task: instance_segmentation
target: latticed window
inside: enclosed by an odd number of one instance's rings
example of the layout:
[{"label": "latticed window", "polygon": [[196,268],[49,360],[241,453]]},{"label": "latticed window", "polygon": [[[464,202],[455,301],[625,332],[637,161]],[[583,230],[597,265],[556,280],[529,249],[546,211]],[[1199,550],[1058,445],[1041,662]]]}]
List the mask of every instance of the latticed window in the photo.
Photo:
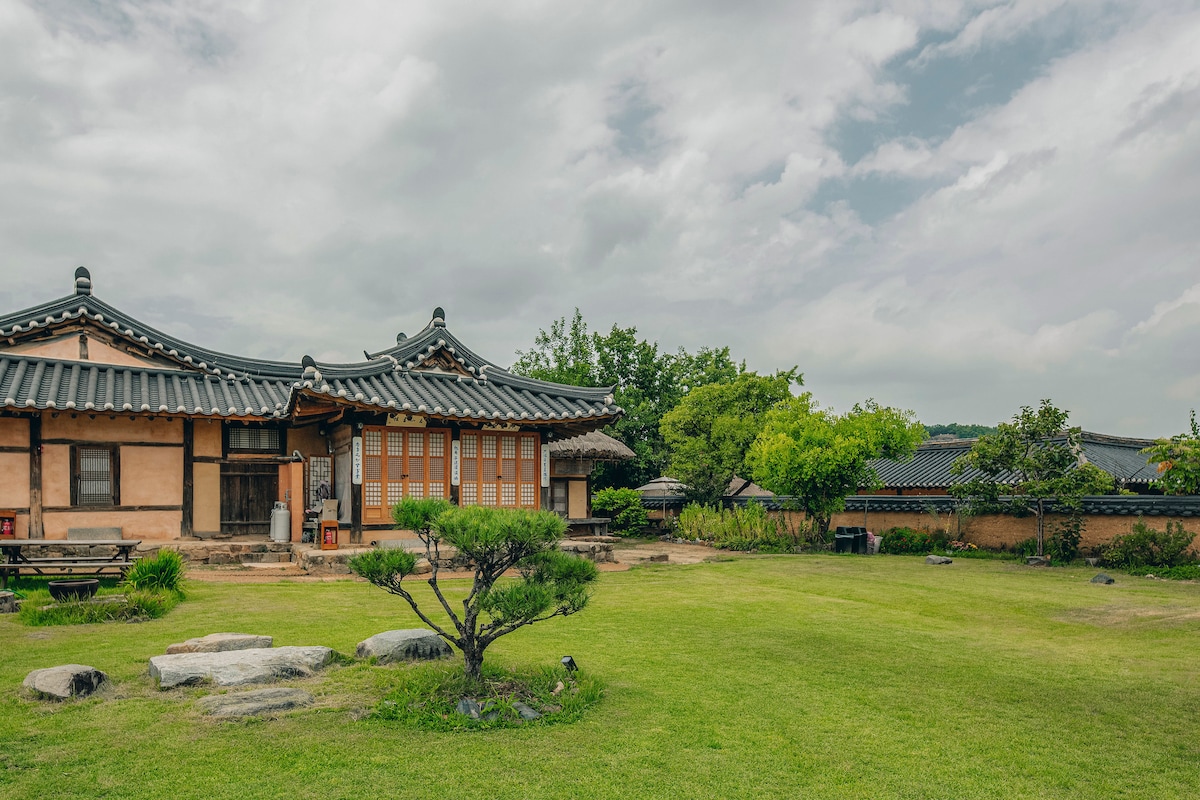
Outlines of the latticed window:
[{"label": "latticed window", "polygon": [[369,523],[377,523],[390,519],[390,508],[404,498],[443,497],[447,496],[446,471],[446,453],[449,448],[449,431],[435,429],[415,430],[400,430],[377,427],[369,427],[363,430],[363,521]]},{"label": "latticed window", "polygon": [[540,452],[538,435],[533,433],[488,432],[463,432],[461,436],[461,473],[460,504],[465,505],[478,504],[488,506],[538,508],[540,504]]},{"label": "latticed window", "polygon": [[254,426],[235,423],[227,423],[225,428],[226,436],[226,448],[229,453],[241,453],[280,454],[283,450],[283,442],[281,429],[274,427]]},{"label": "latticed window", "polygon": [[71,504],[77,506],[112,506],[119,505],[119,464],[117,447],[80,445],[72,447],[71,482]]}]

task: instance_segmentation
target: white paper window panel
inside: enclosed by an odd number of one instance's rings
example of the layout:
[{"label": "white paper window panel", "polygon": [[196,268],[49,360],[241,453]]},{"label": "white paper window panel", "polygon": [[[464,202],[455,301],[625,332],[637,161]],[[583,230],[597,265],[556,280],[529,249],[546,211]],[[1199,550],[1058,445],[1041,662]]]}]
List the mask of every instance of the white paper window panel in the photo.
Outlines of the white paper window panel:
[{"label": "white paper window panel", "polygon": [[363,438],[364,444],[364,453],[368,455],[380,455],[382,446],[382,437],[379,431],[367,430],[364,434]]},{"label": "white paper window panel", "polygon": [[496,506],[496,488],[495,484],[484,484],[482,487],[482,504],[486,506]]}]

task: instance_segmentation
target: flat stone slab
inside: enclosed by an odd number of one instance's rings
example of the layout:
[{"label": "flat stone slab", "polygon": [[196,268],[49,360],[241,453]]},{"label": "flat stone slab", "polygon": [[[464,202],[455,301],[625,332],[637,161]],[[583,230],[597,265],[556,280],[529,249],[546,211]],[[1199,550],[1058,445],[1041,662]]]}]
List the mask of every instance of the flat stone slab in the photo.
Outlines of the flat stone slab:
[{"label": "flat stone slab", "polygon": [[23,682],[24,689],[38,699],[51,700],[65,700],[73,698],[89,696],[101,687],[107,680],[106,674],[90,666],[74,664],[70,664],[31,671]]},{"label": "flat stone slab", "polygon": [[273,637],[240,633],[214,633],[201,637],[189,639],[184,642],[168,645],[166,654],[195,653],[205,653],[264,648],[271,648],[273,644]]},{"label": "flat stone slab", "polygon": [[451,655],[451,648],[444,640],[432,631],[427,629],[405,629],[379,633],[357,644],[356,656],[361,659],[375,657],[379,663],[413,660],[433,660]]},{"label": "flat stone slab", "polygon": [[935,555],[928,555],[925,560],[925,563],[929,565],[948,565],[953,563],[952,559],[947,557]]},{"label": "flat stone slab", "polygon": [[308,677],[329,664],[333,657],[333,649],[321,646],[303,647],[290,646],[275,648],[262,648],[206,653],[185,653],[157,656],[150,658],[149,672],[162,689],[210,681],[220,686],[233,686],[272,682],[298,677]]},{"label": "flat stone slab", "polygon": [[1096,584],[1111,585],[1115,583],[1115,579],[1105,573],[1099,573],[1090,580],[1091,583]]},{"label": "flat stone slab", "polygon": [[224,695],[215,695],[202,698],[197,701],[197,707],[205,714],[221,717],[239,717],[268,715],[312,705],[314,699],[312,695],[300,689],[281,687],[263,689]]}]

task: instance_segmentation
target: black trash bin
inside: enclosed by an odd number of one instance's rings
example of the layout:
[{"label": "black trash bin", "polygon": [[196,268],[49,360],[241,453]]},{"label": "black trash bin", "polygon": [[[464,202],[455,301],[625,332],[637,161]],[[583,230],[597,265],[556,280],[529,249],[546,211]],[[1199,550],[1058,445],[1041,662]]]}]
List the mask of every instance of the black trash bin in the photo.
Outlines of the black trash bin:
[{"label": "black trash bin", "polygon": [[868,554],[867,532],[865,527],[855,527],[853,537],[853,547],[852,552],[859,554]]},{"label": "black trash bin", "polygon": [[835,536],[835,553],[850,553],[854,552],[854,541],[855,535],[852,529],[842,526],[837,526]]}]

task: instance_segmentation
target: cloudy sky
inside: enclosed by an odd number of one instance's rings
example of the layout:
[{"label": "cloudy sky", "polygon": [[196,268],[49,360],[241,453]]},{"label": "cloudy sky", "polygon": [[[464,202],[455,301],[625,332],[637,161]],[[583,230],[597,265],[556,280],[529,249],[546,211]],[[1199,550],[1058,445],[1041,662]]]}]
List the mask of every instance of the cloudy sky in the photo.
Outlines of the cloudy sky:
[{"label": "cloudy sky", "polygon": [[206,2],[202,0],[0,0],[0,311],[14,310],[69,293],[75,266],[91,268],[99,297],[183,338],[241,354],[281,358],[355,359],[425,325],[435,304],[446,307],[449,327],[485,356],[504,365],[544,326],[578,306],[593,328],[633,325],[666,348],[728,345],[760,372],[798,364],[816,398],[839,409],[866,397],[912,409],[926,422],[994,422],[1049,396],[1088,430],[1149,437],[1183,431],[1200,389],[1200,0],[787,0],[608,2]]}]

